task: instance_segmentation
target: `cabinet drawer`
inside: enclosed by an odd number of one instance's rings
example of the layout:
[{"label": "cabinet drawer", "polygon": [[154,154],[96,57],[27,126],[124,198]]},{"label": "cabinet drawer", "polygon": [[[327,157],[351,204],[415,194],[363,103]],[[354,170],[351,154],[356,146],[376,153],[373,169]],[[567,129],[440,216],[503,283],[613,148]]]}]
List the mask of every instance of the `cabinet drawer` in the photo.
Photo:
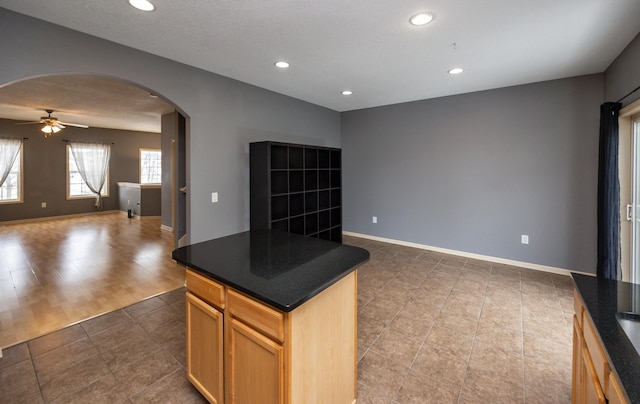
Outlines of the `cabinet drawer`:
[{"label": "cabinet drawer", "polygon": [[273,339],[282,342],[284,341],[284,318],[283,314],[265,305],[232,290],[228,290],[227,297],[227,312],[238,319]]},{"label": "cabinet drawer", "polygon": [[225,305],[224,292],[224,286],[201,275],[188,269],[186,272],[186,277],[187,289],[195,295],[220,309],[224,309]]},{"label": "cabinet drawer", "polygon": [[609,373],[610,369],[604,352],[597,337],[597,335],[588,316],[584,316],[583,320],[584,326],[583,324],[584,341],[590,355],[594,370],[598,379],[602,385],[604,391],[607,391]]},{"label": "cabinet drawer", "polygon": [[578,292],[575,288],[574,291],[574,311],[579,324],[582,329],[583,325],[583,313],[584,309],[581,297],[579,296]]}]

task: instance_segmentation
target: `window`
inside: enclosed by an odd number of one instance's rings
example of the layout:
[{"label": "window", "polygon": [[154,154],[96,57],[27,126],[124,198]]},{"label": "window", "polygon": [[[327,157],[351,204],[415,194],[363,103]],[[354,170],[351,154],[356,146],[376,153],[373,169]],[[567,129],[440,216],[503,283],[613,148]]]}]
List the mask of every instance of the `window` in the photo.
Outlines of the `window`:
[{"label": "window", "polygon": [[140,184],[160,184],[162,172],[161,167],[161,151],[158,149],[140,149]]},{"label": "window", "polygon": [[[18,150],[17,155],[10,169],[7,177],[0,187],[0,204],[7,203],[22,203],[22,153],[22,147],[20,146]],[[0,180],[2,174],[0,172]],[[3,139],[0,139],[1,143]]]},{"label": "window", "polygon": [[[82,178],[78,169],[75,159],[71,150],[71,145],[67,145],[67,160],[68,164],[67,177],[67,198],[70,199],[95,198],[95,194],[90,190],[86,183]],[[109,170],[108,167],[106,176],[105,185],[100,194],[104,197],[109,197]],[[90,146],[88,145],[84,147],[90,148]]]}]

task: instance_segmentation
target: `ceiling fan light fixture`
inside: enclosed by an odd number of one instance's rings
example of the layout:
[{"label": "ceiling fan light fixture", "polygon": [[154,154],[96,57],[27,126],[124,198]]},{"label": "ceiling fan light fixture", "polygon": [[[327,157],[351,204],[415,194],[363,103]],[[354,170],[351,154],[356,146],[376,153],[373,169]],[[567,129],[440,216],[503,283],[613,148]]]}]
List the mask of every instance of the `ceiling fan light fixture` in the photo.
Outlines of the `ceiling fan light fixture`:
[{"label": "ceiling fan light fixture", "polygon": [[422,12],[413,16],[409,20],[412,25],[417,26],[421,26],[425,25],[429,23],[433,20],[433,15],[430,13],[426,12]]},{"label": "ceiling fan light fixture", "polygon": [[61,129],[61,128],[56,125],[51,124],[47,124],[40,130],[45,134],[45,138],[50,135],[58,133]]},{"label": "ceiling fan light fixture", "polygon": [[129,0],[129,4],[139,10],[144,11],[152,11],[156,8],[155,7],[150,1],[146,0]]}]

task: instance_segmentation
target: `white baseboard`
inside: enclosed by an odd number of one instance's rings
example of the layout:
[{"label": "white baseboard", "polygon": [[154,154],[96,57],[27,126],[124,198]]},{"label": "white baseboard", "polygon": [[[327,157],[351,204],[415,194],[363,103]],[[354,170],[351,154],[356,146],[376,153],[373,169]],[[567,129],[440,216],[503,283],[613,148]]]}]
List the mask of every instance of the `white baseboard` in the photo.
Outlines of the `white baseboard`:
[{"label": "white baseboard", "polygon": [[358,233],[343,231],[343,235],[361,238],[393,244],[415,248],[427,250],[441,253],[454,255],[508,265],[530,269],[545,272],[558,274],[568,276],[573,272],[591,276],[594,276],[594,274],[561,268],[554,267],[531,263],[507,259],[448,249],[409,242]]},{"label": "white baseboard", "polygon": [[161,224],[160,228],[162,229],[160,230],[167,231],[173,233],[173,228],[169,226],[163,225]]},{"label": "white baseboard", "polygon": [[73,218],[96,215],[117,214],[121,211],[118,210],[110,210],[106,211],[99,211],[82,213],[65,215],[54,216],[33,218],[16,220],[6,221],[0,221],[0,225],[5,225],[22,224],[39,222],[44,221],[59,220]]}]

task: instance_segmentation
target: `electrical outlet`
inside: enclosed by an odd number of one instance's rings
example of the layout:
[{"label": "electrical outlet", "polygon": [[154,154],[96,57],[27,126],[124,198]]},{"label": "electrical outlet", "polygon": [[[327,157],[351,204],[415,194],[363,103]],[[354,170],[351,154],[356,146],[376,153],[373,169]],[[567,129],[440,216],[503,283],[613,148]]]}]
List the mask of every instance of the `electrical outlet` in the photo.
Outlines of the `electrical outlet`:
[{"label": "electrical outlet", "polygon": [[521,235],[521,243],[526,245],[529,244],[529,236],[527,235]]},{"label": "electrical outlet", "polygon": [[377,216],[373,216],[372,219],[372,223],[376,224],[377,222]]},{"label": "electrical outlet", "polygon": [[47,206],[46,202],[42,202],[41,204],[41,208],[46,208]]},{"label": "electrical outlet", "polygon": [[213,203],[217,203],[218,201],[218,193],[216,192],[212,192],[211,197],[211,202]]}]

